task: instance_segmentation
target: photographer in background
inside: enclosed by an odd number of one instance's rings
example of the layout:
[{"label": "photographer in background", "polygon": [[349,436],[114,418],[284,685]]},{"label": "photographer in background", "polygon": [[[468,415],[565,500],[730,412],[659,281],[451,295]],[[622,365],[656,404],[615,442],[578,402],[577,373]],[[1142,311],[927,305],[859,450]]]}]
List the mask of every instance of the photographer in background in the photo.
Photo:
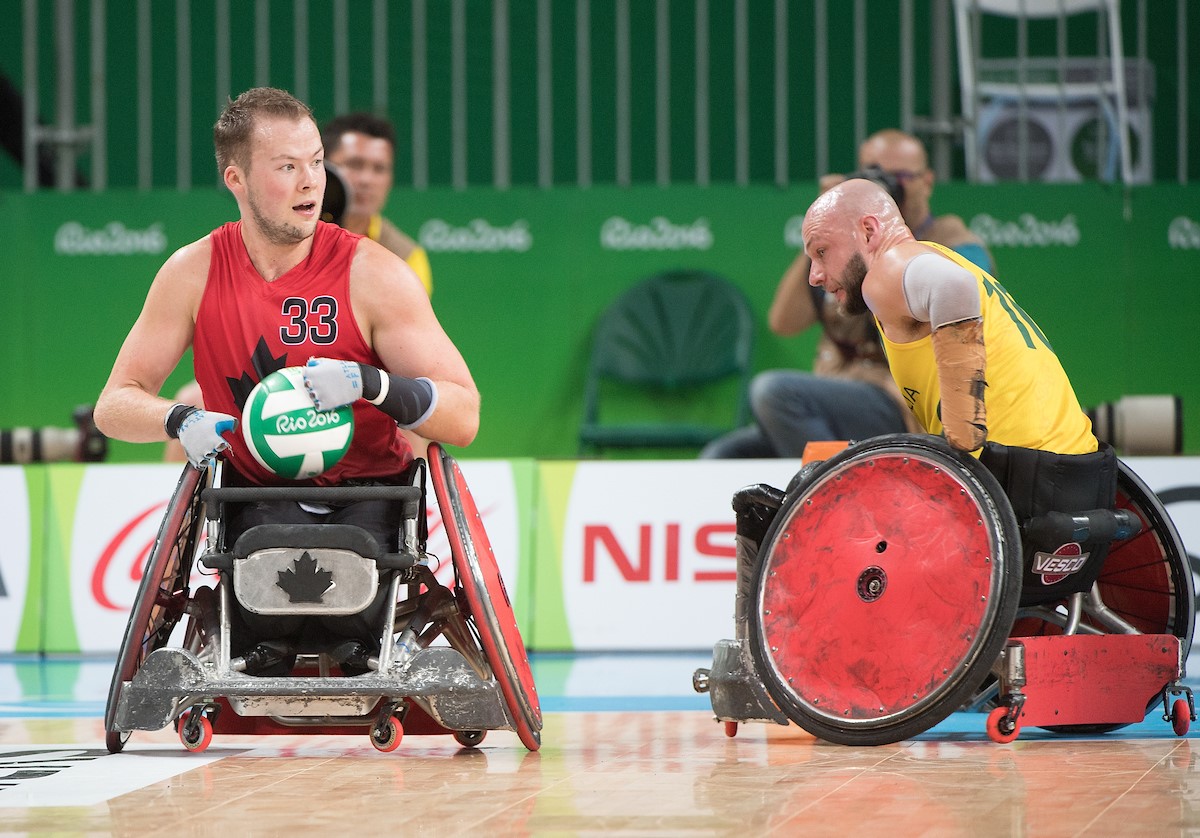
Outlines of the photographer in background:
[{"label": "photographer in background", "polygon": [[[728,433],[708,444],[700,454],[701,458],[799,458],[809,440],[861,440],[887,433],[920,432],[920,428],[893,381],[872,316],[846,314],[837,300],[808,284],[810,260],[801,252],[781,277],[768,317],[769,328],[780,336],[794,336],[820,322],[823,330],[810,373],[796,370],[767,370],[755,376],[749,389],[754,424]],[[869,136],[858,149],[859,171],[849,175],[830,174],[819,181],[822,192],[853,176],[876,181],[892,195],[914,237],[948,246],[992,274],[994,265],[987,249],[957,215],[933,216],[930,205],[935,177],[928,165],[926,149],[919,139],[900,130],[886,129]]]}]

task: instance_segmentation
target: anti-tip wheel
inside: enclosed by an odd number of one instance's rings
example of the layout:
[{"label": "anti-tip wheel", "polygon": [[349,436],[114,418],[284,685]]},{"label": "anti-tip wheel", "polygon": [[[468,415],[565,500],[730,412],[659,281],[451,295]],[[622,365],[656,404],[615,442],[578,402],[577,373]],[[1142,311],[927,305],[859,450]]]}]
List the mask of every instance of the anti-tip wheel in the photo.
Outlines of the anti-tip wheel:
[{"label": "anti-tip wheel", "polygon": [[130,737],[130,732],[126,731],[108,731],[105,738],[106,746],[110,754],[116,754],[121,752]]},{"label": "anti-tip wheel", "polygon": [[1190,730],[1191,713],[1187,701],[1183,698],[1178,698],[1173,702],[1170,718],[1173,730],[1177,736],[1184,736]]},{"label": "anti-tip wheel", "polygon": [[461,730],[454,733],[454,737],[457,742],[464,747],[471,748],[477,747],[486,737],[486,731],[480,730]]},{"label": "anti-tip wheel", "polygon": [[1009,719],[1009,707],[1002,706],[993,709],[988,716],[986,726],[987,734],[992,741],[1002,744],[1010,743],[1019,736],[1020,726],[1018,719]]}]

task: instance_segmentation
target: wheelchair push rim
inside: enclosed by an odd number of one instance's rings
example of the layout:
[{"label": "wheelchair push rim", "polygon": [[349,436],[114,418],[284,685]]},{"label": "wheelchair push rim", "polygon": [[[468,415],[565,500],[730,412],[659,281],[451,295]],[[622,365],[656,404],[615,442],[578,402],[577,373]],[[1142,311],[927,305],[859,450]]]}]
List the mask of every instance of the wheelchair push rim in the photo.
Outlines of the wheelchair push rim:
[{"label": "wheelchair push rim", "polygon": [[848,745],[876,745],[899,741],[927,730],[955,711],[984,679],[1007,639],[1016,611],[1020,586],[1019,530],[1007,500],[989,472],[975,460],[955,452],[940,438],[901,434],[875,438],[846,449],[798,480],[765,538],[755,579],[756,605],[750,616],[751,648],[770,695],[793,721],[820,738]]},{"label": "wheelchair push rim", "polygon": [[188,598],[188,583],[204,517],[201,502],[201,492],[205,486],[207,474],[188,464],[184,468],[160,525],[155,541],[146,561],[115,666],[105,709],[106,746],[112,754],[122,750],[131,732],[116,730],[115,723],[123,684],[132,678],[150,653],[164,646],[183,615]]},{"label": "wheelchair push rim", "polygon": [[454,458],[436,443],[431,443],[428,450],[431,477],[451,548],[457,584],[464,598],[485,655],[504,696],[521,742],[531,751],[540,748],[542,721],[541,710],[528,657],[506,589],[498,569],[492,548],[474,500]]}]

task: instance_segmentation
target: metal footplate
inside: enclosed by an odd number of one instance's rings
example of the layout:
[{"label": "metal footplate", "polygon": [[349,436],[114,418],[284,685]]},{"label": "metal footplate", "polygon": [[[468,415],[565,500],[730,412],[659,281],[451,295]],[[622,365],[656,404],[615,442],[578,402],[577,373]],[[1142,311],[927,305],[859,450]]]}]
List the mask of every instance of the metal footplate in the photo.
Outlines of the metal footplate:
[{"label": "metal footplate", "polygon": [[114,724],[119,731],[160,730],[173,721],[182,709],[220,697],[227,699],[239,715],[308,717],[363,716],[382,699],[416,698],[438,723],[450,730],[513,729],[498,683],[480,678],[460,652],[448,647],[430,647],[417,651],[406,663],[402,672],[373,673],[335,678],[321,677],[268,677],[231,673],[218,677],[187,650],[163,648],[151,653],[131,681],[124,682]]},{"label": "metal footplate", "polygon": [[709,694],[715,716],[724,722],[764,722],[788,726],[791,722],[776,706],[767,693],[762,681],[756,674],[746,641],[728,639],[719,641],[714,647],[712,669],[698,669],[693,676],[693,686],[696,691]]}]

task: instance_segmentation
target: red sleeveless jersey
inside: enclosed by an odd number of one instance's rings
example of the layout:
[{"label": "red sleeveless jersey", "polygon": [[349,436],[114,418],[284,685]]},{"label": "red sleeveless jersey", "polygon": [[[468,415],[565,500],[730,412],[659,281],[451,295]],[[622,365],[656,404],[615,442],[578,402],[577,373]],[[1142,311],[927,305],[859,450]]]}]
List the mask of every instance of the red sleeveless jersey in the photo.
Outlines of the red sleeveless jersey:
[{"label": "red sleeveless jersey", "polygon": [[[226,455],[236,470],[255,483],[269,485],[284,482],[262,467],[251,455],[240,433],[242,410],[253,386],[269,373],[290,366],[302,366],[313,356],[354,361],[382,367],[381,361],[362,336],[352,312],[349,287],[350,267],[360,236],[335,225],[318,222],[309,257],[274,281],[265,281],[252,263],[241,236],[242,221],[227,223],[211,233],[212,253],[206,285],[197,314],[193,344],[195,376],[202,390],[205,408],[235,416],[239,418],[239,430],[226,436],[231,445]],[[362,400],[353,405],[355,428],[350,449],[338,464],[309,483],[331,485],[349,479],[395,475],[412,461],[412,451],[392,418]]]}]

